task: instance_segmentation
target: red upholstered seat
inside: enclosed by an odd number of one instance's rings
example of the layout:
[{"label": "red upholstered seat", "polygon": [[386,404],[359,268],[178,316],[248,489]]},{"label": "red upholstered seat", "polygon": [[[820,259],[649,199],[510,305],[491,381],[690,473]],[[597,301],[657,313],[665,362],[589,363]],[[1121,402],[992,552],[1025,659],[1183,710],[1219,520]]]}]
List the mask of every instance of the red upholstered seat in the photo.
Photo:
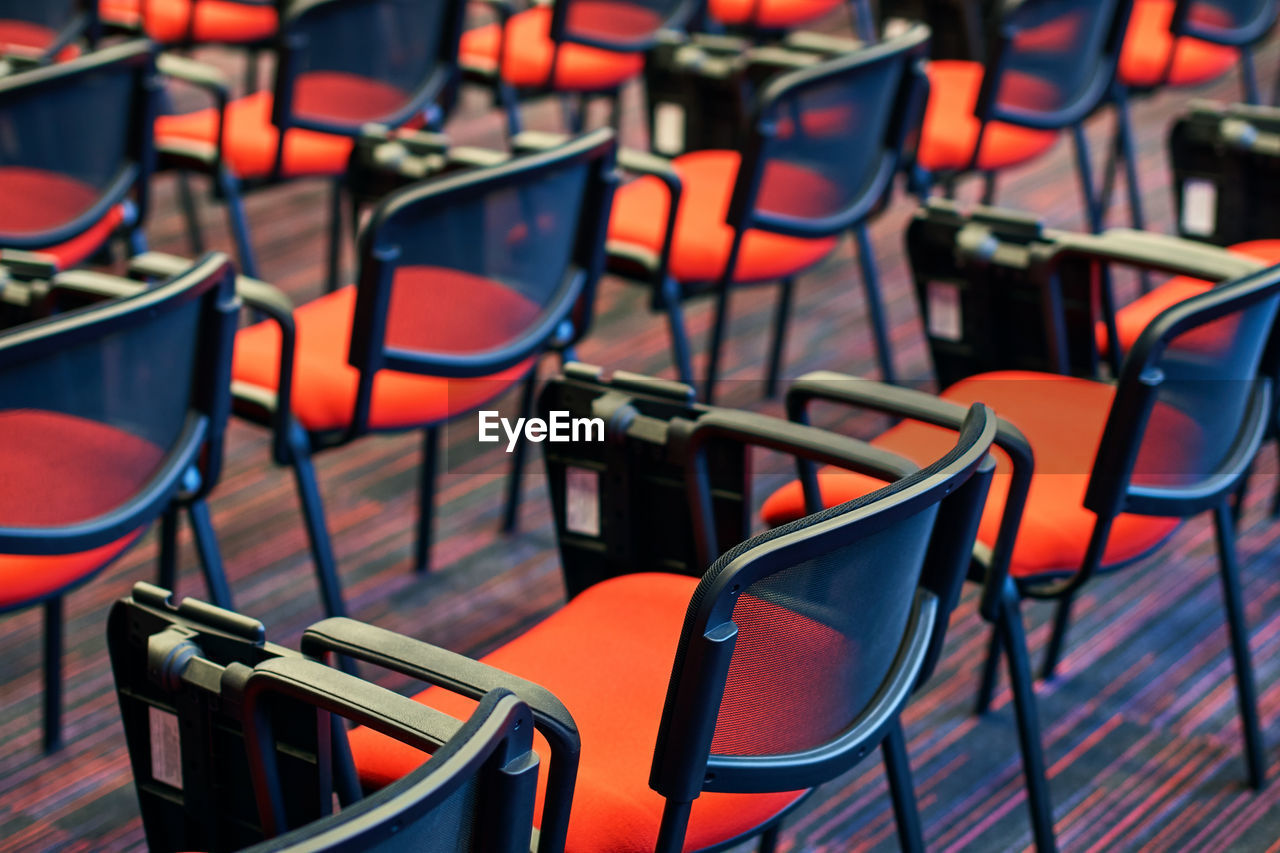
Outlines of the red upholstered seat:
[{"label": "red upholstered seat", "polygon": [[[485,350],[508,342],[527,329],[541,307],[499,282],[453,270],[428,267],[402,267],[397,271],[388,319],[387,339],[389,344],[406,349],[459,353]],[[315,431],[340,428],[350,423],[357,391],[358,371],[347,362],[356,292],[352,285],[296,308],[294,315],[297,332],[292,393],[294,414],[305,428]],[[520,380],[532,366],[529,360],[486,378],[450,379],[382,370],[375,381],[369,423],[375,429],[409,428],[438,422],[478,407]],[[264,321],[237,334],[232,379],[271,390],[277,385],[280,338],[277,325]]]},{"label": "red upholstered seat", "polygon": [[[318,71],[300,75],[295,88],[293,110],[299,117],[327,119],[354,126],[378,120],[404,107],[408,94],[380,81],[343,73]],[[277,129],[271,120],[273,93],[260,91],[232,101],[227,108],[223,155],[235,174],[243,178],[266,177],[275,164],[279,141]],[[284,144],[282,174],[287,177],[341,174],[346,167],[353,143],[349,137],[296,128],[288,131]],[[216,146],[218,138],[218,112],[211,108],[181,115],[159,117],[156,122],[157,142],[195,142]]]},{"label": "red upholstered seat", "polygon": [[763,28],[790,28],[810,23],[829,14],[845,5],[845,0],[710,0],[708,7],[712,17],[723,23],[731,25],[745,25]]},{"label": "red upholstered seat", "polygon": [[[927,70],[930,88],[917,154],[919,165],[930,170],[949,170],[970,168],[981,124],[974,114],[985,70],[980,63],[958,60],[937,60],[929,63]],[[1058,132],[1026,128],[992,120],[982,135],[982,148],[975,167],[983,170],[1010,167],[1034,158],[1048,151],[1057,140]],[[1033,76],[1010,70],[1002,79],[1001,102],[1052,104],[1058,93],[1052,85]]]},{"label": "red upholstered seat", "polygon": [[[1207,291],[1213,286],[1205,281],[1185,276],[1177,276],[1115,312],[1118,336],[1123,351],[1128,351],[1148,324],[1159,314],[1172,305]],[[1269,239],[1244,242],[1229,247],[1230,251],[1271,264],[1280,263],[1280,240]],[[1109,350],[1105,326],[1099,322],[1096,333],[1099,350],[1105,352]],[[1211,326],[1205,331],[1212,331],[1215,327]]]},{"label": "red upholstered seat", "polygon": [[[1209,81],[1229,71],[1240,57],[1236,48],[1187,37],[1178,38],[1176,48],[1170,26],[1175,6],[1174,0],[1136,0],[1125,36],[1118,67],[1118,78],[1126,85],[1143,87],[1158,85],[1193,86]],[[1190,12],[1194,20],[1202,20],[1206,23],[1229,24],[1220,10],[1198,4]],[[1174,57],[1170,65],[1170,52]]]},{"label": "red upholstered seat", "polygon": [[[0,167],[0,235],[31,235],[67,224],[91,208],[101,195],[93,186],[61,173],[24,167]],[[80,263],[100,249],[124,221],[124,212],[117,206],[82,233],[63,243],[35,249],[57,259],[60,268],[67,268]]]},{"label": "red upholstered seat", "polygon": [[[549,81],[556,45],[550,38],[552,11],[550,6],[536,6],[513,15],[507,23],[505,41],[500,23],[493,23],[469,30],[462,35],[458,52],[462,66],[492,72],[499,67],[499,50],[503,52],[501,70],[502,79],[515,86],[533,88],[550,86],[559,90],[590,92],[609,90],[638,75],[643,69],[643,53],[624,53],[568,42],[561,42],[556,60],[554,82]],[[568,32],[615,33],[628,38],[656,29],[661,21],[651,9],[622,2],[584,2],[578,0],[570,6]]]},{"label": "red upholstered seat", "polygon": [[[155,472],[163,459],[163,449],[137,436],[97,421],[57,412],[19,409],[0,412],[0,527],[60,526],[91,519],[120,505],[139,492]],[[27,603],[60,590],[104,567],[138,537],[140,531],[113,542],[85,552],[62,555],[0,555],[0,610]]]},{"label": "red upholstered seat", "polygon": [[[741,158],[737,151],[698,151],[675,158],[672,165],[682,179],[682,191],[670,258],[670,273],[682,283],[718,281],[727,263],[734,231],[725,221]],[[835,248],[838,238],[804,239],[752,229],[744,237],[732,280],[738,282],[767,281],[795,274],[820,261]],[[639,246],[656,253],[662,249],[670,201],[665,186],[655,177],[642,177],[621,187],[616,193],[608,233],[608,241]],[[798,216],[827,214],[833,207],[831,200],[839,191],[820,174],[786,162],[769,162],[760,189],[760,205],[768,210],[793,212]]]},{"label": "red upholstered seat", "polygon": [[193,10],[195,14],[194,27],[190,31],[194,42],[248,43],[270,38],[277,32],[278,18],[274,3],[240,3],[233,0],[99,0],[99,11],[104,21],[129,26],[141,26],[142,12],[146,11],[146,35],[164,44],[187,40]]},{"label": "red upholstered seat", "polygon": [[[648,784],[658,726],[682,624],[697,578],[657,573],[622,576],[593,586],[537,626],[484,658],[486,663],[542,685],[562,700],[575,718],[583,745],[566,848],[569,853],[653,851],[664,801]],[[753,829],[793,803],[801,793],[772,794],[703,793],[694,803],[685,849],[705,848]],[[362,781],[381,786],[400,777],[420,764],[423,754],[368,729],[354,729],[351,744]],[[476,704],[441,689],[419,693],[418,701],[464,718]],[[550,751],[540,735],[534,742],[540,756],[540,784],[544,790]],[[541,820],[541,791],[535,820]]]},{"label": "red upholstered seat", "polygon": [[[1001,371],[968,378],[947,389],[941,397],[961,403],[984,402],[1022,431],[1033,448],[1036,468],[1010,567],[1012,575],[1020,577],[1075,570],[1082,563],[1096,516],[1081,505],[1114,392],[1113,386],[1070,377],[1019,371]],[[1180,524],[1178,519],[1122,514],[1116,518],[1104,556],[1104,565],[1115,565],[1141,556],[1159,545]],[[922,464],[938,459],[954,442],[954,432],[908,420],[877,437],[872,443],[902,454]],[[978,540],[989,548],[995,544],[1008,487],[1009,459],[997,451],[998,467],[980,525]],[[819,474],[824,505],[835,505],[871,491],[883,483],[868,477],[826,468]],[[767,524],[777,525],[803,515],[803,498],[799,482],[792,482],[768,497],[761,512]],[[1188,433],[1168,437],[1170,458],[1179,458],[1177,447],[1187,441]],[[1143,453],[1158,453],[1158,443]]]},{"label": "red upholstered seat", "polygon": [[[31,22],[11,19],[0,19],[0,54],[39,55],[54,42],[58,35],[55,30]],[[81,49],[73,44],[61,49],[56,58],[60,61],[66,61],[79,55]]]}]

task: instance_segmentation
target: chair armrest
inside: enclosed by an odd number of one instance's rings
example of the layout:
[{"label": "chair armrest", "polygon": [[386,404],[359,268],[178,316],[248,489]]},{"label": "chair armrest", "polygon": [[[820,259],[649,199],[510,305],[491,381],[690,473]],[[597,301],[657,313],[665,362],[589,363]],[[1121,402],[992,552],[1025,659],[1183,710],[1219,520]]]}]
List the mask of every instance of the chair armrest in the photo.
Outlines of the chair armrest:
[{"label": "chair armrest", "polygon": [[[259,393],[247,393],[233,384],[233,397],[238,400],[269,411],[274,457],[278,464],[286,464],[291,457],[287,438],[291,423],[291,393],[296,337],[292,302],[281,290],[266,282],[237,274],[235,287],[244,307],[262,314],[279,327],[281,334],[281,344],[277,382],[274,399]],[[129,260],[129,274],[150,277],[169,277],[184,271],[192,262],[182,257],[156,252],[146,252]]]},{"label": "chair armrest", "polygon": [[[828,371],[818,371],[800,376],[788,391],[786,402],[788,418],[806,424],[808,404],[815,400],[874,411],[958,431],[962,426],[967,410],[965,406],[919,391]],[[1016,426],[998,417],[995,445],[1007,454],[1012,464],[1012,475],[996,541],[988,556],[975,547],[979,565],[986,564],[980,611],[984,618],[994,622],[999,613],[1002,592],[1009,579],[1009,568],[1034,469],[1034,454],[1026,438]]]},{"label": "chair armrest", "polygon": [[[210,167],[215,174],[221,169],[227,105],[230,99],[230,83],[225,74],[215,67],[181,56],[167,52],[157,56],[157,70],[165,77],[199,88],[210,95],[218,112],[218,123],[215,141],[215,152]],[[170,151],[170,145],[159,147],[162,154],[176,153],[180,155],[188,153],[185,146]],[[197,159],[207,162],[208,157]]]},{"label": "chair armrest", "polygon": [[536,728],[543,734],[551,748],[546,797],[538,849],[545,852],[563,848],[580,751],[579,733],[572,716],[559,699],[543,687],[470,658],[387,630],[343,617],[324,619],[309,627],[301,639],[301,649],[305,655],[318,658],[331,652],[376,665],[474,699],[497,689],[508,689],[532,708]]},{"label": "chair armrest", "polygon": [[612,244],[605,247],[610,257],[643,264],[652,276],[654,286],[661,286],[668,274],[669,260],[682,193],[682,181],[672,164],[671,160],[649,152],[635,149],[619,148],[617,154],[617,164],[620,169],[640,175],[654,177],[663,182],[669,197],[669,206],[662,247],[658,259],[639,258],[634,249],[625,248],[625,244]]},{"label": "chair armrest", "polygon": [[1053,235],[1063,251],[1135,267],[1200,278],[1215,282],[1241,277],[1265,268],[1269,264],[1231,252],[1224,248],[1168,235],[1125,228],[1112,228],[1099,235],[1055,231]]}]

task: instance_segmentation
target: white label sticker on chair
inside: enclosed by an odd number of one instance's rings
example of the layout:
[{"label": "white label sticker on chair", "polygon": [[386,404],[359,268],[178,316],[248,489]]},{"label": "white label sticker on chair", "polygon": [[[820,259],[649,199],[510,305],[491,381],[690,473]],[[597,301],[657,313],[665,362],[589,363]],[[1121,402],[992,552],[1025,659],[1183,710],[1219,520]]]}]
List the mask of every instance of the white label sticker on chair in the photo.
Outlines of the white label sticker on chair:
[{"label": "white label sticker on chair", "polygon": [[179,789],[183,789],[182,764],[178,717],[171,713],[152,706],[149,709],[149,725],[151,756],[151,775],[155,780]]},{"label": "white label sticker on chair", "polygon": [[1181,226],[1183,233],[1196,236],[1206,236],[1214,233],[1216,222],[1216,185],[1210,180],[1196,178],[1183,181],[1183,203],[1181,221]]},{"label": "white label sticker on chair", "polygon": [[962,314],[959,285],[947,282],[930,281],[927,288],[927,302],[928,334],[934,338],[950,341],[959,341],[962,337]]},{"label": "white label sticker on chair", "polygon": [[652,144],[655,151],[661,154],[671,156],[683,153],[685,144],[685,112],[683,106],[673,103],[658,103],[654,110],[654,137]]},{"label": "white label sticker on chair", "polygon": [[600,518],[599,473],[593,470],[575,467],[566,467],[566,527],[569,532],[592,537],[599,537],[601,528]]}]

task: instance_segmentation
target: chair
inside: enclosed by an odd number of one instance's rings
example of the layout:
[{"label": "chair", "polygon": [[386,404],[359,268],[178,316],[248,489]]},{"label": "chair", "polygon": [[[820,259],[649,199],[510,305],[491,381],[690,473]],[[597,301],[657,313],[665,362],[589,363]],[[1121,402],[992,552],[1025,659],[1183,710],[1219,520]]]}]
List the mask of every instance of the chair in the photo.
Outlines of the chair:
[{"label": "chair", "polygon": [[1262,104],[1252,58],[1252,47],[1261,41],[1275,24],[1278,5],[1274,0],[1136,0],[1125,36],[1117,70],[1117,84],[1113,97],[1117,114],[1116,135],[1105,173],[1102,210],[1108,209],[1118,158],[1124,161],[1132,227],[1145,228],[1137,168],[1137,155],[1128,105],[1131,94],[1150,94],[1162,87],[1191,87],[1204,84],[1228,72],[1233,65],[1239,65],[1245,100],[1251,104]]},{"label": "chair", "polygon": [[[376,208],[360,239],[357,283],[294,309],[283,295],[268,286],[243,294],[246,304],[270,318],[238,333],[233,371],[237,415],[272,430],[274,461],[293,467],[327,615],[342,615],[345,609],[310,455],[349,443],[367,433],[423,429],[415,571],[429,568],[434,488],[442,423],[479,409],[523,381],[522,412],[531,407],[538,358],[550,348],[570,348],[589,327],[596,283],[601,271],[604,216],[612,193],[613,135],[602,129],[567,144],[498,165],[416,184],[391,195]],[[504,527],[514,527],[524,453],[514,452]],[[162,273],[175,259],[152,255],[137,259],[134,269]]]},{"label": "chair", "polygon": [[929,30],[918,25],[899,37],[770,80],[753,105],[749,127],[742,128],[742,149],[697,151],[670,160],[625,150],[619,160],[624,168],[644,176],[619,188],[609,226],[610,269],[652,288],[653,307],[668,315],[675,361],[681,382],[693,384],[693,369],[681,303],[696,296],[715,296],[716,304],[704,393],[712,400],[727,326],[730,295],[737,286],[781,280],[768,359],[766,391],[772,394],[780,373],[794,277],[828,257],[846,229],[855,236],[879,365],[884,379],[894,379],[888,332],[866,222],[887,201],[901,151],[923,95],[920,65]]},{"label": "chair", "polygon": [[482,0],[493,12],[497,20],[469,30],[462,34],[459,55],[466,79],[491,87],[495,101],[506,111],[509,135],[521,132],[518,97],[554,93],[579,99],[575,109],[565,100],[568,130],[575,134],[583,131],[589,96],[600,96],[610,103],[610,123],[616,130],[621,116],[618,101],[621,86],[642,74],[645,52],[656,46],[660,30],[682,28],[699,6],[698,0],[556,0],[550,3],[531,3],[519,12],[506,0]]},{"label": "chair", "polygon": [[957,177],[977,170],[985,174],[984,205],[994,202],[997,172],[1035,159],[1052,148],[1062,130],[1071,127],[1087,223],[1092,232],[1101,230],[1102,212],[1094,184],[1083,123],[1104,101],[1110,93],[1132,0],[1030,0],[1017,4],[995,4],[1001,11],[992,19],[985,64],[963,60],[937,60],[928,64],[930,94],[914,164],[914,178],[918,191],[925,196],[939,180],[952,196]]},{"label": "chair", "polygon": [[[623,574],[594,584],[545,620],[483,659],[488,665],[543,686],[563,701],[583,735],[572,814],[537,815],[543,840],[558,839],[567,851],[721,849],[757,834],[770,850],[782,819],[813,787],[846,771],[879,744],[884,754],[904,848],[923,849],[898,711],[933,667],[958,590],[990,470],[986,454],[996,427],[988,409],[972,408],[954,446],[923,471],[851,439],[753,414],[706,407],[669,419],[639,414],[617,382],[613,387],[579,383],[580,393],[600,394],[593,406],[619,402],[609,421],[611,457],[628,445],[683,466],[689,511],[708,568],[701,578],[655,571]],[[719,452],[756,446],[899,480],[880,492],[720,550],[715,530],[711,468]],[[323,622],[304,635],[305,652],[336,651],[436,683],[482,691],[486,686],[411,642],[401,641],[394,657]],[[358,772],[365,785],[386,785],[420,764],[422,756],[365,729],[355,729],[349,737]],[[466,704],[433,687],[415,698],[447,712]],[[627,377],[632,393],[646,380]],[[623,473],[610,467],[601,479]]]},{"label": "chair", "polygon": [[277,34],[280,8],[288,5],[289,0],[97,0],[98,12],[104,23],[113,28],[136,32],[167,46],[190,46],[204,44],[265,45]]},{"label": "chair", "polygon": [[[164,167],[210,175],[225,198],[242,270],[251,277],[257,274],[240,192],[297,178],[324,177],[334,179],[330,207],[329,290],[336,288],[342,224],[341,182],[356,135],[367,124],[398,126],[438,119],[442,103],[448,101],[455,83],[457,47],[461,24],[461,5],[445,0],[308,0],[290,4],[280,23],[274,84],[270,91],[261,90],[230,101],[228,85],[215,70],[174,62],[167,70],[171,78],[203,88],[215,98],[215,107],[180,115],[161,116],[156,123],[156,136]],[[193,208],[186,206],[195,253],[201,249]]]},{"label": "chair", "polygon": [[148,185],[155,158],[150,134],[156,103],[155,57],[149,43],[135,40],[62,62],[0,77],[0,126],[6,128],[0,146],[0,247],[36,251],[50,257],[63,269],[83,263],[120,234],[126,235],[131,252],[146,247],[141,227],[148,207]]},{"label": "chair", "polygon": [[[261,622],[189,598],[178,604],[167,590],[139,582],[130,596],[113,605],[108,621],[108,644],[147,843],[153,849],[246,849],[252,852],[313,850],[358,851],[396,849],[496,853],[529,853],[538,771],[530,707],[502,686],[487,691],[470,713],[456,719],[266,641]],[[365,797],[356,786],[342,722],[353,720],[432,755],[411,777]],[[490,680],[514,683],[495,672]],[[333,814],[335,796],[343,807]]]},{"label": "chair", "polygon": [[42,61],[71,59],[80,54],[81,46],[79,42],[82,38],[92,44],[98,36],[96,11],[91,5],[81,0],[46,0],[36,3],[25,0],[1,0],[0,5],[0,54],[32,55]]},{"label": "chair", "polygon": [[[0,612],[41,605],[44,610],[45,750],[60,748],[62,603],[66,595],[122,555],[156,519],[185,509],[194,527],[208,589],[215,602],[231,604],[204,498],[217,480],[230,401],[229,382],[232,338],[239,306],[232,291],[232,270],[224,256],[213,254],[150,290],[121,279],[76,270],[32,285],[34,293],[122,295],[99,305],[19,326],[0,335],[0,418],[5,436],[0,461]],[[172,547],[161,558],[161,581],[172,586],[176,573]]]},{"label": "chair", "polygon": [[[1243,611],[1240,602],[1234,536],[1228,502],[1240,485],[1271,420],[1270,381],[1260,370],[1280,295],[1280,268],[1239,277],[1158,313],[1127,353],[1116,384],[1032,371],[996,371],[964,379],[942,392],[942,399],[964,405],[980,399],[998,412],[1003,426],[996,442],[1013,463],[1003,461],[978,534],[973,579],[987,578],[982,613],[994,626],[978,702],[979,713],[989,707],[1001,652],[1008,654],[1015,696],[1032,703],[1029,666],[1021,635],[1019,604],[1024,597],[1059,601],[1043,672],[1052,676],[1064,642],[1073,597],[1095,574],[1121,569],[1155,552],[1187,517],[1213,511],[1251,784],[1261,785],[1265,770]],[[1153,268],[1239,271],[1250,266],[1221,252],[1211,264],[1207,248],[1180,255],[1176,239],[1117,231],[1099,239],[1062,236],[1061,257],[1136,264]],[[946,432],[907,422],[875,438],[874,444],[917,459],[929,456],[949,439]],[[864,406],[858,383],[828,374],[810,379],[799,397],[843,400]],[[784,524],[804,511],[802,487],[795,482],[767,499],[763,512],[767,523]],[[824,505],[848,500],[874,485],[838,471],[819,476]],[[1038,735],[1020,710],[1019,725],[1029,786],[1044,786]],[[1052,835],[1044,813],[1034,813],[1039,847]],[[877,404],[878,409],[906,416],[910,411]]]}]

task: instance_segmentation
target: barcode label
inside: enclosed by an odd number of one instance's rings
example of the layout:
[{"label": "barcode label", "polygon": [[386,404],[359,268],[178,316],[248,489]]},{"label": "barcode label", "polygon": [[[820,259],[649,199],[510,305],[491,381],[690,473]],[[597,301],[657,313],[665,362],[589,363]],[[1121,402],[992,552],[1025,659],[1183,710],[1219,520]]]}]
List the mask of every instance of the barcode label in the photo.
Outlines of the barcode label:
[{"label": "barcode label", "polygon": [[183,789],[181,750],[178,717],[173,714],[152,706],[149,710],[149,723],[151,754],[151,774],[154,779],[178,789]]},{"label": "barcode label", "polygon": [[685,144],[685,111],[681,105],[673,103],[657,103],[654,112],[654,132],[653,147],[658,153],[666,155],[676,155],[683,153]]},{"label": "barcode label", "polygon": [[592,537],[600,537],[600,519],[599,476],[597,471],[569,466],[566,470],[566,527],[569,532]]},{"label": "barcode label", "polygon": [[962,339],[962,313],[959,287],[953,283],[930,281],[927,288],[927,301],[928,333],[931,337],[948,341],[958,341]]},{"label": "barcode label", "polygon": [[1183,233],[1196,236],[1205,236],[1213,234],[1216,224],[1216,185],[1210,180],[1196,178],[1186,180],[1183,185],[1183,203],[1181,223]]}]

